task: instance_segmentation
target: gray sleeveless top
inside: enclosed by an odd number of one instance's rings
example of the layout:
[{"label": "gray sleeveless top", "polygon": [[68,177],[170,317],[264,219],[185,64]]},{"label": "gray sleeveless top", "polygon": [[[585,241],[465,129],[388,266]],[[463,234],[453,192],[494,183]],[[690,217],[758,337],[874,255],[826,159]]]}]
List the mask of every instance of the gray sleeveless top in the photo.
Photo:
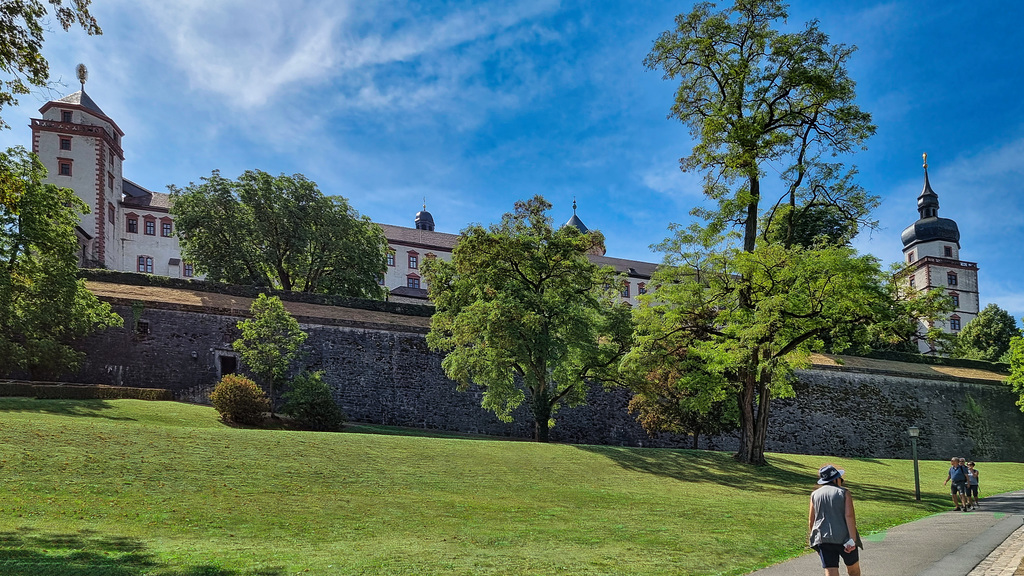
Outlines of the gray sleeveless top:
[{"label": "gray sleeveless top", "polygon": [[845,515],[846,489],[831,485],[825,485],[811,493],[811,498],[815,512],[815,517],[810,536],[810,546],[815,547],[823,543],[842,544],[851,538],[847,527]]}]

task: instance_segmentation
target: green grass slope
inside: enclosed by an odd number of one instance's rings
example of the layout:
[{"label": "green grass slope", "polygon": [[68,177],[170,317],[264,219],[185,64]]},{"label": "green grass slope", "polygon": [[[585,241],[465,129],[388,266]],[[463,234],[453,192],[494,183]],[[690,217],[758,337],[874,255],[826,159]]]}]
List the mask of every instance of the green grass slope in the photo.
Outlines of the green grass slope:
[{"label": "green grass slope", "polygon": [[[768,467],[750,468],[735,464],[727,453],[540,444],[525,442],[347,433],[340,434],[236,429],[221,425],[213,409],[177,403],[133,401],[65,401],[0,398],[0,573],[7,575],[201,576],[315,574],[403,575],[554,574],[631,575],[740,574],[803,552],[808,498],[819,465],[829,460],[846,469],[864,534],[949,508],[943,462],[922,462],[923,503],[914,502],[912,464],[904,461],[770,455]],[[1019,489],[1024,485],[1024,464],[980,463],[983,495]]]}]

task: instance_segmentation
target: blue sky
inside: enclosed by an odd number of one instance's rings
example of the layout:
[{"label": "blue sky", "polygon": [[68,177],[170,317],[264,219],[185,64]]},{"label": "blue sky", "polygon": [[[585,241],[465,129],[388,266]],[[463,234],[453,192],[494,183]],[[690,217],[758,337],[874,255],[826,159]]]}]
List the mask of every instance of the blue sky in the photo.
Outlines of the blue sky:
[{"label": "blue sky", "polygon": [[[554,204],[553,219],[567,221],[574,196],[583,222],[606,233],[608,255],[659,262],[649,246],[663,239],[671,222],[687,222],[689,209],[701,201],[699,177],[678,171],[678,160],[691,145],[687,128],[666,117],[676,86],[641,65],[654,40],[690,3],[635,0],[624,2],[529,0],[505,2],[411,2],[262,0],[254,11],[252,1],[102,0],[93,7],[105,35],[91,38],[79,32],[50,34],[45,47],[53,76],[67,83],[59,93],[24,96],[20,108],[2,111],[13,129],[0,134],[0,146],[29,145],[28,121],[46,99],[78,90],[73,67],[81,61],[91,70],[86,92],[124,129],[125,176],[153,190],[185,185],[218,169],[231,178],[252,167],[275,173],[302,173],[318,182],[324,193],[347,196],[355,208],[379,222],[409,226],[424,197],[440,231],[456,233],[470,222],[493,223],[518,200],[540,193]],[[1018,317],[1024,315],[1024,272],[1018,264],[1018,247],[1024,244],[1024,109],[1021,35],[1024,7],[1015,2],[978,3],[850,2],[794,2],[789,26],[817,18],[833,41],[859,46],[850,66],[862,108],[873,114],[878,130],[866,150],[844,160],[860,167],[860,184],[881,197],[880,229],[857,240],[857,246],[888,263],[901,259],[900,231],[916,219],[915,199],[922,187],[921,152],[929,152],[931,182],[941,201],[940,215],[957,220],[961,231],[961,258],[979,263],[982,305],[993,301]]]}]

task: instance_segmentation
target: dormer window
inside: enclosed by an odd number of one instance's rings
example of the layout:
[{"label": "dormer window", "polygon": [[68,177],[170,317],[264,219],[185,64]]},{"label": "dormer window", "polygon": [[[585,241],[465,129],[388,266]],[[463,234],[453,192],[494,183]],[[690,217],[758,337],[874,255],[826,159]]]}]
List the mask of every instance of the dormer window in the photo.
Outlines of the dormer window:
[{"label": "dormer window", "polygon": [[73,123],[73,111],[63,110],[62,109],[61,114],[62,122],[67,123]]}]

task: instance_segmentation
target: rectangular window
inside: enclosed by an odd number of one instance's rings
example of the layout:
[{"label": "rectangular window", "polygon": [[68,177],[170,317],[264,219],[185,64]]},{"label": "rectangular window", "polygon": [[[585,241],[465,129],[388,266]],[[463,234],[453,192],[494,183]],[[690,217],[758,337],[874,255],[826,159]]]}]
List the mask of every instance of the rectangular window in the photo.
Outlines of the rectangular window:
[{"label": "rectangular window", "polygon": [[62,122],[67,123],[72,123],[73,119],[73,115],[72,111],[68,111],[64,110],[63,112],[62,110]]},{"label": "rectangular window", "polygon": [[150,334],[150,323],[147,321],[138,321],[136,325],[136,332],[141,335]]},{"label": "rectangular window", "polygon": [[957,331],[961,330],[961,323],[959,318],[951,318],[950,321],[950,329],[953,331]]},{"label": "rectangular window", "polygon": [[915,276],[911,276],[909,280],[909,285],[911,289],[916,289],[916,278]]},{"label": "rectangular window", "polygon": [[115,210],[114,208],[111,204],[108,208],[109,221],[113,226],[115,219]]},{"label": "rectangular window", "polygon": [[910,253],[909,251],[907,255],[908,261],[908,263],[912,263],[914,260],[914,253],[912,250]]},{"label": "rectangular window", "polygon": [[960,304],[960,302],[959,295],[955,294],[954,293],[951,297],[953,304],[955,308],[959,308]]},{"label": "rectangular window", "polygon": [[145,220],[145,234],[151,236],[155,235],[156,224],[155,220]]},{"label": "rectangular window", "polygon": [[395,254],[390,252],[387,255],[387,265],[393,267],[395,266]]},{"label": "rectangular window", "polygon": [[412,288],[419,289],[420,287],[420,279],[411,277],[407,279],[407,287]]},{"label": "rectangular window", "polygon": [[164,237],[170,237],[172,234],[172,224],[168,222],[162,222],[161,225],[161,235]]},{"label": "rectangular window", "polygon": [[944,246],[944,256],[950,259],[953,255],[952,248],[949,246]]},{"label": "rectangular window", "polygon": [[153,273],[153,258],[146,256],[138,256],[138,272],[147,273]]},{"label": "rectangular window", "polygon": [[647,289],[645,284],[643,283],[639,283],[637,289],[637,293],[640,294],[645,294],[647,293]]},{"label": "rectangular window", "polygon": [[138,223],[137,218],[127,218],[126,223],[127,233],[138,233]]},{"label": "rectangular window", "polygon": [[408,257],[408,267],[411,269],[418,269],[418,256],[411,254]]},{"label": "rectangular window", "polygon": [[947,275],[947,281],[948,285],[952,286],[956,286],[958,282],[957,281],[957,274],[953,272],[949,272]]},{"label": "rectangular window", "polygon": [[60,150],[66,150],[70,151],[71,149],[72,141],[70,137],[60,137]]},{"label": "rectangular window", "polygon": [[624,282],[622,288],[620,292],[620,296],[623,298],[629,298],[630,296],[630,286],[629,282]]},{"label": "rectangular window", "polygon": [[183,277],[194,277],[194,269],[192,263],[183,263]]},{"label": "rectangular window", "polygon": [[112,174],[108,174],[108,187],[111,192],[115,191],[114,190],[114,178]]},{"label": "rectangular window", "polygon": [[72,163],[69,161],[59,161],[59,175],[66,176],[72,176]]}]

